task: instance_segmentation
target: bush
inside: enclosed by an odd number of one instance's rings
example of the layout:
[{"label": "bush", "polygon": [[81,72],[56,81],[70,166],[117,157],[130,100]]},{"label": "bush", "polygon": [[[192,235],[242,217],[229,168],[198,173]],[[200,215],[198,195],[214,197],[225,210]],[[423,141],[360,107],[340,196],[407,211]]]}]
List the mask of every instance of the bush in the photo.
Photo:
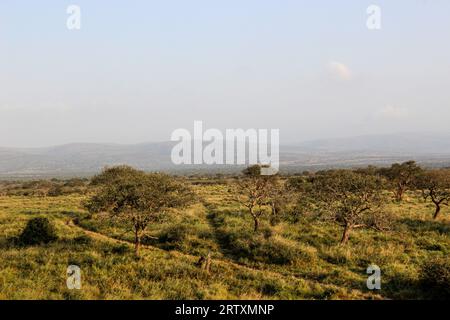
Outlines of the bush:
[{"label": "bush", "polygon": [[19,238],[19,242],[24,245],[30,245],[45,244],[56,240],[57,236],[55,227],[50,222],[47,218],[43,217],[37,217],[29,220],[25,228]]},{"label": "bush", "polygon": [[422,265],[421,269],[420,278],[420,283],[423,290],[429,298],[433,299],[446,300],[450,299],[450,258],[433,258],[428,261]]},{"label": "bush", "polygon": [[62,196],[64,193],[62,186],[54,186],[48,191],[47,195],[51,197],[55,197]]},{"label": "bush", "polygon": [[190,228],[188,226],[179,224],[180,225],[172,225],[168,227],[160,233],[159,238],[159,242],[162,243],[167,243],[171,244],[180,243],[184,242],[188,236],[191,232]]},{"label": "bush", "polygon": [[274,296],[280,292],[281,290],[282,292],[282,286],[277,282],[273,280],[266,280],[265,282],[264,280],[260,286],[260,289],[263,294],[269,296]]},{"label": "bush", "polygon": [[265,263],[269,263],[281,265],[289,264],[290,263],[297,259],[297,252],[292,248],[288,246],[277,241],[264,239],[266,240],[260,242],[258,241],[252,246],[250,254],[251,259],[255,261],[261,261]]},{"label": "bush", "polygon": [[247,260],[257,262],[272,264],[283,265],[291,263],[298,258],[298,252],[294,249],[272,238],[267,238],[263,235],[241,234],[229,234],[223,237],[223,243],[231,254],[240,260]]}]

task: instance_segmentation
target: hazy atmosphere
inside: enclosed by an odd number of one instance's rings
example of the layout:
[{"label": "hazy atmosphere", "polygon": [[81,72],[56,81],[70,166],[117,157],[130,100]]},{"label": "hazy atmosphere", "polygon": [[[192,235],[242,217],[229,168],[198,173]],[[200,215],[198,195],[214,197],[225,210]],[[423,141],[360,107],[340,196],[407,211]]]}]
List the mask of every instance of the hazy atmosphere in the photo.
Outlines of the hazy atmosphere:
[{"label": "hazy atmosphere", "polygon": [[192,129],[193,120],[202,120],[208,128],[279,128],[281,145],[313,139],[404,132],[447,132],[450,115],[450,45],[448,34],[450,27],[450,2],[446,0],[378,1],[381,11],[381,30],[369,30],[366,25],[368,1],[194,1],[121,1],[75,1],[81,9],[81,30],[68,30],[66,26],[68,2],[2,0],[0,7],[0,147],[38,147],[77,142],[137,143],[169,140],[172,130],[182,127]]},{"label": "hazy atmosphere", "polygon": [[[319,317],[322,310],[346,319],[363,314],[347,304],[316,304],[313,300],[371,300],[369,308],[388,315],[378,300],[409,300],[411,305],[400,304],[404,318],[423,306],[415,300],[450,300],[450,0],[76,0],[50,1],[0,0],[0,306],[3,300],[103,300],[102,308],[128,317],[140,307],[145,318],[161,313],[168,319],[284,319],[305,310]],[[117,310],[107,300],[146,300],[138,304],[120,304]],[[70,307],[82,317],[91,314],[90,308]],[[33,313],[39,313],[40,304],[33,304]],[[15,315],[23,309],[11,304]]]}]

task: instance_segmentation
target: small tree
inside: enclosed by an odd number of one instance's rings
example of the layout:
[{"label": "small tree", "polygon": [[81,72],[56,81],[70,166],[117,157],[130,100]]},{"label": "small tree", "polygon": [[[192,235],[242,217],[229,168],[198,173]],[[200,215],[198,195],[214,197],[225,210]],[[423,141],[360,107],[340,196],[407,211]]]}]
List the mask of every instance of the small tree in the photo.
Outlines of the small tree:
[{"label": "small tree", "polygon": [[314,174],[309,173],[306,175],[294,177],[289,178],[286,184],[287,191],[293,199],[290,201],[293,205],[290,211],[291,216],[294,222],[298,222],[300,217],[304,217],[308,216],[312,217],[317,215],[317,202],[313,191],[313,187],[312,183]]},{"label": "small tree", "polygon": [[238,201],[244,205],[248,210],[254,222],[254,232],[257,232],[259,228],[259,222],[261,217],[264,213],[264,208],[269,202],[269,196],[275,176],[269,176],[261,175],[261,165],[254,165],[243,170],[243,177],[239,179],[237,184],[238,188],[237,192],[238,194]]},{"label": "small tree", "polygon": [[268,188],[266,196],[266,205],[270,207],[272,217],[274,217],[278,215],[288,203],[290,194],[284,182],[277,176],[273,176],[271,180],[269,181]]},{"label": "small tree", "polygon": [[404,193],[412,187],[414,186],[416,178],[420,175],[423,171],[421,167],[417,165],[415,161],[410,161],[400,164],[394,164],[389,168],[383,168],[378,171],[389,180],[393,184],[394,190],[394,196],[396,201],[401,202],[403,198]]},{"label": "small tree", "polygon": [[352,230],[363,227],[372,228],[379,230],[383,229],[386,216],[382,211],[382,207],[385,199],[382,193],[383,187],[383,181],[380,177],[367,175],[363,175],[347,170],[332,170],[315,176],[310,178],[312,196],[317,200],[318,206],[326,219],[330,220],[340,225],[344,228],[341,240],[341,244],[347,243]]},{"label": "small tree", "polygon": [[120,166],[104,170],[101,174],[93,178],[92,184],[98,187],[96,194],[86,203],[86,207],[91,213],[107,212],[111,217],[124,220],[131,223],[134,232],[135,250],[136,256],[139,256],[139,251],[142,237],[149,223],[158,221],[165,212],[170,208],[180,207],[190,202],[193,198],[191,191],[184,185],[168,175],[157,173],[146,173],[127,166]]},{"label": "small tree", "polygon": [[440,169],[442,170],[431,170],[426,172],[422,174],[418,180],[417,186],[422,190],[422,193],[425,199],[425,200],[430,199],[435,206],[435,212],[433,216],[434,219],[437,219],[441,211],[442,206],[448,206],[450,202],[450,170]]}]

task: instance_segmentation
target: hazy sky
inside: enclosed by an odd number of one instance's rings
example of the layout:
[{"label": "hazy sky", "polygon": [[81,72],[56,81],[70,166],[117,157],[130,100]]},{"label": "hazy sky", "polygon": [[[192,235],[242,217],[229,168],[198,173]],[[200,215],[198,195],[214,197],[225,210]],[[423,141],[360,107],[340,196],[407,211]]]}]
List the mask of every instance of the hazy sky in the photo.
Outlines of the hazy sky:
[{"label": "hazy sky", "polygon": [[[345,1],[319,0],[203,0],[115,1],[86,0],[58,1],[0,0],[0,146],[44,146],[74,142],[103,142],[132,143],[169,140],[172,131],[177,128],[192,129],[194,120],[203,120],[206,128],[279,128],[282,144],[318,138],[407,131],[450,131],[450,0],[349,0]],[[71,31],[66,28],[67,8],[71,3],[81,7],[81,30]],[[366,27],[367,7],[372,4],[381,6],[381,30],[371,31]]]}]

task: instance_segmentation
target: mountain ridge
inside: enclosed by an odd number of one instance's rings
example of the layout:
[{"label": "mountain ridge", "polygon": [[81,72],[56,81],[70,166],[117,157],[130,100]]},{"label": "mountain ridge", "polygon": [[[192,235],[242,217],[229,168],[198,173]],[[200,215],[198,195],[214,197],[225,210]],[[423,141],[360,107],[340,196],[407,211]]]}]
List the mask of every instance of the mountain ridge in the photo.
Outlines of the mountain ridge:
[{"label": "mountain ridge", "polygon": [[[103,167],[124,164],[131,165],[144,170],[153,171],[186,172],[213,171],[220,172],[238,172],[242,166],[233,166],[217,165],[213,166],[201,165],[192,166],[188,165],[177,166],[172,163],[170,158],[172,147],[178,142],[148,142],[135,144],[95,143],[73,143],[48,147],[36,148],[16,148],[0,147],[0,177],[15,177],[92,175],[100,171]],[[337,167],[356,167],[368,165],[386,165],[411,159],[428,166],[450,166],[450,134],[403,134],[357,136],[345,138],[323,139],[307,141],[294,144],[280,146],[280,170],[288,171],[316,170]]]}]

